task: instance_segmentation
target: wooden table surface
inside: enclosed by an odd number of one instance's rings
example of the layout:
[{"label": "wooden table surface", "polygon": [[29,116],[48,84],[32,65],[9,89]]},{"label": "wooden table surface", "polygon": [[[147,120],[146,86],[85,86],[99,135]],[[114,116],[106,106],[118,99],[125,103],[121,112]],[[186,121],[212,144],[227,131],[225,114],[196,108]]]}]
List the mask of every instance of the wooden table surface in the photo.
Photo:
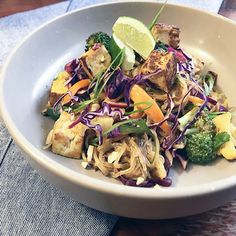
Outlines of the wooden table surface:
[{"label": "wooden table surface", "polygon": [[[140,235],[144,236],[161,235],[227,235],[236,235],[236,216],[233,211],[232,214],[228,214],[230,209],[236,209],[236,202],[231,202],[225,206],[205,213],[194,216],[176,219],[168,220],[142,220],[130,219],[121,217],[118,222],[115,226],[111,234],[111,235],[116,236],[130,236],[134,235],[136,236]],[[58,2],[60,2],[63,0],[0,0],[0,17],[1,17],[28,10],[33,9],[47,5]],[[218,13],[236,21],[236,0],[224,0]]]}]

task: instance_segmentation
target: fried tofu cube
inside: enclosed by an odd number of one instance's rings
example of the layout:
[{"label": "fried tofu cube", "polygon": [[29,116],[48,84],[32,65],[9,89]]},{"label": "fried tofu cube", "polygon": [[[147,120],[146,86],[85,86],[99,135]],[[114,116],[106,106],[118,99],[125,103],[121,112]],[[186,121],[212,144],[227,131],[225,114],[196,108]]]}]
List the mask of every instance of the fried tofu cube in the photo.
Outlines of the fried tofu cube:
[{"label": "fried tofu cube", "polygon": [[74,158],[78,159],[81,158],[84,139],[85,132],[87,128],[87,126],[86,126],[81,123],[78,124],[72,128],[69,128],[70,124],[74,121],[71,120],[71,115],[68,113],[63,111],[60,116],[60,117],[55,123],[53,128],[52,141],[51,139],[52,147],[52,152],[67,157]]},{"label": "fried tofu cube", "polygon": [[86,52],[81,58],[84,62],[85,61],[87,67],[91,72],[93,77],[97,76],[100,73],[108,68],[111,63],[111,57],[104,45],[100,44],[96,44]]},{"label": "fried tofu cube", "polygon": [[177,65],[175,57],[173,53],[171,52],[167,52],[167,53],[159,51],[153,50],[150,55],[148,59],[145,61],[140,70],[141,74],[146,75],[151,74],[155,72],[159,69],[161,70],[159,73],[155,74],[149,78],[150,81],[155,84],[161,89],[166,92],[169,92],[173,85],[175,81],[175,77],[177,69]]},{"label": "fried tofu cube", "polygon": [[179,36],[180,32],[180,29],[177,27],[172,25],[168,25],[161,23],[156,23],[152,29],[152,33],[155,40],[158,41],[158,40],[164,43],[165,44],[167,44],[176,49],[177,48],[179,47],[180,40]]},{"label": "fried tofu cube", "polygon": [[60,97],[61,96],[68,91],[68,89],[65,85],[66,80],[71,76],[65,71],[59,73],[56,79],[54,79],[52,84],[49,96],[49,102],[52,107],[55,103]]}]

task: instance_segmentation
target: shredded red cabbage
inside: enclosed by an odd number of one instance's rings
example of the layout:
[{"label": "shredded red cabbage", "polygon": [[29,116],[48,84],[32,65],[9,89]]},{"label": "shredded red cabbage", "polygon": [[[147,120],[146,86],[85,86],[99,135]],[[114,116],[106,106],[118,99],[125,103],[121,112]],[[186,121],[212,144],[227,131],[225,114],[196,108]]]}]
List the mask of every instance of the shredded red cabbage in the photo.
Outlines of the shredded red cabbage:
[{"label": "shredded red cabbage", "polygon": [[188,159],[186,159],[182,156],[180,154],[176,153],[175,155],[177,159],[178,158],[179,161],[181,165],[184,170],[187,168],[188,163]]},{"label": "shredded red cabbage", "polygon": [[86,115],[89,111],[90,105],[89,105],[85,107],[84,111],[82,111],[78,118],[71,124],[70,124],[69,128],[72,128],[76,125],[81,122],[81,121],[85,114]]},{"label": "shredded red cabbage", "polygon": [[70,124],[69,128],[72,128],[79,123],[81,123],[94,130],[98,132],[99,134],[98,139],[99,137],[99,145],[101,145],[103,141],[102,131],[103,132],[101,125],[97,124],[95,125],[91,124],[91,119],[87,118],[84,117],[88,114],[88,113],[90,106],[91,105],[88,105],[76,120],[71,124]]},{"label": "shredded red cabbage", "polygon": [[64,69],[66,69],[64,70],[70,74],[74,74],[75,72],[75,71],[79,65],[79,60],[77,59],[73,59],[73,60],[66,64]]},{"label": "shredded red cabbage", "polygon": [[192,57],[187,54],[183,49],[179,48],[177,49],[175,50],[177,50],[182,53],[182,54],[188,61],[192,61]]},{"label": "shredded red cabbage", "polygon": [[124,96],[125,101],[128,105],[129,107],[130,103],[130,92],[132,88],[135,84],[140,84],[144,81],[142,81],[142,76],[140,75],[135,76],[133,79],[130,78],[127,80],[125,85],[123,94]]},{"label": "shredded red cabbage", "polygon": [[136,183],[138,182],[135,180],[131,180],[126,178],[122,176],[120,176],[119,179],[124,185],[138,187],[152,187],[156,185],[157,184],[164,187],[168,187],[171,186],[172,182],[173,181],[169,178],[159,179],[151,179],[147,180],[142,183],[138,185]]},{"label": "shredded red cabbage", "polygon": [[104,102],[103,102],[100,109],[96,111],[92,112],[91,111],[87,113],[84,117],[87,118],[92,119],[97,116],[107,116],[112,117],[117,120],[120,121],[129,119],[128,118],[128,116],[125,116],[123,111],[122,110],[118,108],[114,108],[112,109],[110,105],[108,103]]},{"label": "shredded red cabbage", "polygon": [[171,164],[168,158],[166,157],[165,156],[164,167],[167,173],[168,176],[169,172],[169,171],[171,167]]},{"label": "shredded red cabbage", "polygon": [[83,59],[73,59],[73,60],[66,64],[64,69],[71,75],[69,79],[65,82],[65,86],[69,84],[72,85],[81,80],[87,78],[87,74],[86,73],[83,69],[81,65],[81,60]]},{"label": "shredded red cabbage", "polygon": [[187,167],[188,161],[188,157],[186,155],[182,155],[184,154],[180,152],[183,150],[177,149],[172,149],[172,150],[171,152],[173,157],[178,159],[183,169],[186,169]]},{"label": "shredded red cabbage", "polygon": [[109,99],[114,99],[120,96],[123,92],[127,79],[127,78],[123,73],[121,69],[118,69],[112,76],[109,81],[106,87],[106,93]]},{"label": "shredded red cabbage", "polygon": [[153,73],[146,75],[139,74],[134,77],[135,78],[130,78],[123,73],[122,70],[117,70],[117,71],[112,77],[108,83],[106,87],[106,93],[109,99],[114,99],[121,95],[123,95],[125,102],[129,107],[130,103],[130,92],[132,87],[136,84],[145,84],[150,87],[153,85],[148,79],[153,76],[158,74],[162,71],[159,69]]},{"label": "shredded red cabbage", "polygon": [[119,127],[118,127],[114,129],[110,132],[109,133],[107,136],[109,138],[116,138],[121,136],[121,133]]},{"label": "shredded red cabbage", "polygon": [[130,92],[133,86],[136,84],[141,85],[139,84],[144,84],[149,87],[152,87],[153,84],[150,80],[149,82],[150,77],[154,76],[160,73],[161,71],[161,69],[157,69],[155,72],[145,75],[140,74],[136,75],[132,80],[132,78],[128,78],[128,80],[126,82],[123,95],[124,95],[125,102],[129,105],[130,105]]},{"label": "shredded red cabbage", "polygon": [[64,97],[69,94],[69,91],[59,97],[57,101],[53,104],[53,108],[54,112],[58,109],[58,106]]},{"label": "shredded red cabbage", "polygon": [[183,99],[182,99],[180,104],[178,108],[177,115],[176,113],[175,117],[172,117],[173,121],[173,127],[172,127],[170,135],[165,138],[163,142],[162,146],[164,149],[168,149],[169,150],[174,144],[174,140],[177,138],[176,135],[178,124],[178,119],[182,109],[184,101],[186,98],[191,92],[193,88],[191,86],[183,97]]},{"label": "shredded red cabbage", "polygon": [[180,48],[175,49],[171,47],[168,47],[168,51],[173,52],[175,56],[177,59],[177,72],[184,71],[188,73],[189,75],[192,74],[194,66],[193,63],[192,59],[185,51]]},{"label": "shredded red cabbage", "polygon": [[193,118],[193,120],[187,124],[176,139],[170,143],[167,147],[168,150],[172,148],[174,144],[175,144],[182,140],[185,134],[186,130],[190,128],[196,121],[198,117],[199,117],[206,106],[207,104],[207,99],[205,95],[204,100],[204,102],[199,109],[199,110],[195,115]]},{"label": "shredded red cabbage", "polygon": [[90,105],[88,105],[75,121],[69,126],[69,128],[73,128],[76,125],[81,122],[82,123],[88,127],[96,131],[98,131],[99,135],[99,145],[101,145],[103,141],[102,133],[103,133],[102,127],[98,124],[95,125],[91,124],[91,122],[95,117],[99,116],[103,117],[104,116],[109,116],[119,121],[126,120],[128,119],[128,116],[124,116],[124,112],[120,109],[118,108],[112,109],[107,103],[103,102],[102,105],[102,106],[99,110],[95,111],[89,111]]},{"label": "shredded red cabbage", "polygon": [[165,116],[165,117],[161,122],[148,125],[149,128],[159,127],[165,122],[168,120],[170,120],[170,116],[171,117],[174,115],[171,113],[175,105],[170,95],[171,94],[167,94],[168,99],[167,100],[169,109],[166,115]]},{"label": "shredded red cabbage", "polygon": [[190,59],[186,58],[182,51],[177,50],[171,47],[168,47],[168,52],[170,52],[174,53],[175,56],[179,63],[180,62],[188,62],[186,61]]},{"label": "shredded red cabbage", "polygon": [[204,92],[199,91],[195,90],[193,90],[192,93],[192,95],[200,98],[204,100],[204,96],[206,96],[207,102],[215,106],[218,104],[219,104],[219,110],[217,111],[223,112],[227,112],[228,110],[227,108],[220,104],[214,99],[211,97],[205,95]]}]

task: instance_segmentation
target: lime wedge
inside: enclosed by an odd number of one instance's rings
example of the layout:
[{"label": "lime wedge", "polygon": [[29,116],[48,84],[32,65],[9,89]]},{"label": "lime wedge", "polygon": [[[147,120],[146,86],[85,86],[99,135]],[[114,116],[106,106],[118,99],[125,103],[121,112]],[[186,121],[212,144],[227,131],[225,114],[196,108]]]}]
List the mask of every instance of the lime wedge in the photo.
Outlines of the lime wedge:
[{"label": "lime wedge", "polygon": [[154,49],[155,45],[155,41],[150,31],[143,23],[138,20],[134,18],[123,16],[124,17],[119,17],[113,26],[113,35],[117,36],[122,42],[134,50],[139,54],[145,59],[147,59],[153,49]]},{"label": "lime wedge", "polygon": [[122,66],[123,69],[125,70],[129,70],[133,69],[133,68],[135,61],[135,55],[133,50],[127,46],[118,38],[114,35],[113,35],[111,39],[110,46],[110,50],[112,58],[115,58],[124,47],[125,49],[125,53],[124,60]]}]

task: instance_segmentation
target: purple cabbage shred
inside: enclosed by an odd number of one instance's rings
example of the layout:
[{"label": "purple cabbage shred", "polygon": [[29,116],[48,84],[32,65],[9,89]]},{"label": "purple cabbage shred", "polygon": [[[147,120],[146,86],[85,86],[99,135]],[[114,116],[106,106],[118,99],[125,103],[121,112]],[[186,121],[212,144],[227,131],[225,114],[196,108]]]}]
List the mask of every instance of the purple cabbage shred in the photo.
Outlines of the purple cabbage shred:
[{"label": "purple cabbage shred", "polygon": [[112,99],[116,99],[118,97],[122,94],[126,83],[127,77],[123,74],[122,70],[118,69],[113,75],[109,81],[107,86],[106,87],[106,93],[108,97],[108,98]]},{"label": "purple cabbage shred", "polygon": [[75,71],[79,64],[79,61],[77,59],[73,59],[73,60],[66,64],[64,69],[66,69],[64,70],[70,74],[74,74]]},{"label": "purple cabbage shred", "polygon": [[173,181],[169,178],[168,177],[163,179],[151,179],[147,180],[142,183],[138,185],[136,184],[136,180],[131,180],[126,178],[122,176],[120,176],[119,179],[124,185],[138,187],[153,187],[157,184],[164,187],[168,187],[171,186],[172,182]]},{"label": "purple cabbage shred", "polygon": [[118,108],[112,109],[107,103],[103,102],[102,104],[102,108],[96,111],[89,111],[90,105],[88,105],[75,121],[68,127],[71,128],[72,128],[79,123],[81,123],[94,130],[98,132],[99,136],[99,145],[101,145],[103,140],[103,136],[102,135],[103,131],[101,125],[97,124],[94,125],[90,122],[96,117],[101,117],[105,115],[108,116],[112,117],[120,121],[128,119],[128,116],[124,116],[124,115],[122,110]]}]

